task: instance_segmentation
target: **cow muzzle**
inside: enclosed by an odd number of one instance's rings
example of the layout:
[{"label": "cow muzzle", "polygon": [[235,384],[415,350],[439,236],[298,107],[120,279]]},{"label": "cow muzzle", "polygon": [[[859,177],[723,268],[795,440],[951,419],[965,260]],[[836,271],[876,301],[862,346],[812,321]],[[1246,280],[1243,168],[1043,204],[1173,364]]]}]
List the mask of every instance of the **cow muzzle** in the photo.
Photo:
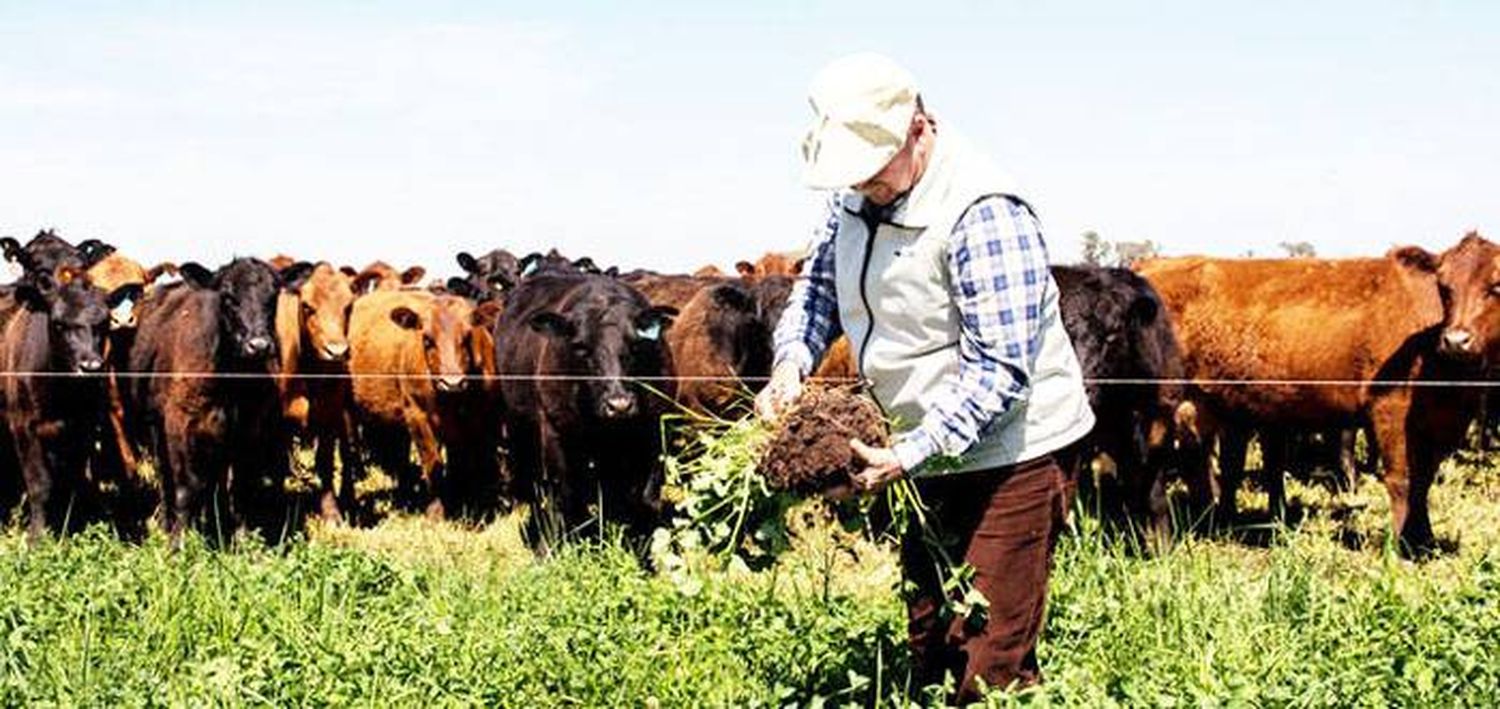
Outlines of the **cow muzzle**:
[{"label": "cow muzzle", "polygon": [[341,361],[347,359],[349,352],[349,346],[347,342],[331,342],[324,345],[321,354],[323,359],[329,361]]},{"label": "cow muzzle", "polygon": [[80,373],[96,373],[102,370],[104,365],[102,358],[94,356],[81,359],[77,364],[77,368]]},{"label": "cow muzzle", "polygon": [[269,353],[271,348],[271,342],[270,338],[263,336],[257,336],[248,339],[244,344],[243,348],[247,356],[261,356]]},{"label": "cow muzzle", "polygon": [[1476,338],[1468,330],[1460,329],[1451,329],[1443,332],[1439,345],[1440,352],[1446,355],[1466,359],[1470,359],[1478,355]]},{"label": "cow muzzle", "polygon": [[625,394],[607,396],[602,403],[601,412],[605,418],[621,418],[629,416],[635,412],[636,406],[635,397]]},{"label": "cow muzzle", "polygon": [[466,378],[462,375],[444,375],[437,378],[436,385],[439,391],[448,392],[456,392],[464,389],[466,382]]}]

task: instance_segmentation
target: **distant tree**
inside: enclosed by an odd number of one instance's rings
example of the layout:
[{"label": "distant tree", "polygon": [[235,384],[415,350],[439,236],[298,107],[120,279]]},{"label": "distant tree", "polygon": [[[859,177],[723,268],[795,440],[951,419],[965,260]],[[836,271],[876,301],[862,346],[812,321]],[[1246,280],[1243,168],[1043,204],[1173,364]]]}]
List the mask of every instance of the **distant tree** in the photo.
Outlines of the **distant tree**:
[{"label": "distant tree", "polygon": [[1094,230],[1087,230],[1082,235],[1082,254],[1084,263],[1096,266],[1103,266],[1112,265],[1114,258],[1113,247]]},{"label": "distant tree", "polygon": [[1316,248],[1310,243],[1305,241],[1293,242],[1282,241],[1279,245],[1282,249],[1286,251],[1289,258],[1316,258]]},{"label": "distant tree", "polygon": [[1116,264],[1123,267],[1131,267],[1139,261],[1154,258],[1160,255],[1160,245],[1148,239],[1148,240],[1133,242],[1129,241],[1115,242],[1113,248],[1116,258]]}]

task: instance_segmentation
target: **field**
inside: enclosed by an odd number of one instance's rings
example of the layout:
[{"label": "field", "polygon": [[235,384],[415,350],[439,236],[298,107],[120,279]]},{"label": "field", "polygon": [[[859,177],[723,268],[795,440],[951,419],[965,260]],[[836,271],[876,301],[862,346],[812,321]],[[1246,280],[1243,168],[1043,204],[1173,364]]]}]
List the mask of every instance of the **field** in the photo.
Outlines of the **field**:
[{"label": "field", "polygon": [[[754,572],[700,561],[687,570],[693,583],[646,572],[619,542],[580,544],[545,562],[532,560],[509,517],[480,530],[395,516],[370,529],[314,526],[303,536],[274,547],[243,539],[230,551],[212,551],[196,539],[175,553],[157,536],[140,545],[122,544],[100,530],[27,549],[19,530],[0,536],[0,705],[496,705],[507,706],[926,705],[931,697],[906,682],[897,571],[890,552],[794,511],[794,545],[773,566]],[[1075,706],[1216,704],[1284,706],[1495,705],[1500,691],[1500,473],[1490,463],[1468,459],[1448,463],[1433,496],[1434,521],[1445,550],[1420,564],[1400,559],[1385,546],[1385,494],[1374,479],[1339,501],[1317,488],[1291,487],[1305,517],[1296,529],[1253,528],[1211,538],[1186,536],[1152,559],[1110,540],[1085,513],[1059,548],[1049,619],[1040,650],[1048,682],[1038,690],[993,701]]]}]

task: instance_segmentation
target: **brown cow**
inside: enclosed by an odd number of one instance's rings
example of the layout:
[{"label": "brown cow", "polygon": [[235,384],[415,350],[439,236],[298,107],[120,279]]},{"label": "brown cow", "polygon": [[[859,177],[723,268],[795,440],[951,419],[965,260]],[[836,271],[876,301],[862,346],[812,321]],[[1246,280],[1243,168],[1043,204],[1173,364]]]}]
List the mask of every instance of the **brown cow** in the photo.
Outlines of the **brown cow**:
[{"label": "brown cow", "polygon": [[399,271],[383,261],[374,261],[356,274],[350,274],[353,278],[352,286],[355,293],[360,295],[376,291],[395,290],[410,287],[416,287],[426,273],[426,268],[419,266],[412,266],[403,271]]},{"label": "brown cow", "polygon": [[816,378],[835,381],[857,381],[860,377],[847,336],[840,335],[829,346],[813,375]]},{"label": "brown cow", "polygon": [[[1427,499],[1439,462],[1459,446],[1479,402],[1474,389],[1402,386],[1405,381],[1463,380],[1482,375],[1479,359],[1496,348],[1495,308],[1486,302],[1500,277],[1500,248],[1472,234],[1438,257],[1416,247],[1395,248],[1384,258],[1337,260],[1238,260],[1183,258],[1146,261],[1137,268],[1161,294],[1174,320],[1188,377],[1198,380],[1191,392],[1207,418],[1221,429],[1222,512],[1234,515],[1234,493],[1242,475],[1245,443],[1251,428],[1269,428],[1274,434],[1294,428],[1352,427],[1369,422],[1375,432],[1392,509],[1393,527],[1409,550],[1423,549],[1433,541]],[[1281,465],[1273,460],[1264,465],[1274,509],[1282,505]],[[1458,350],[1475,353],[1469,361],[1446,353]],[[1317,386],[1307,381],[1355,382]]]},{"label": "brown cow", "polygon": [[[356,299],[349,274],[325,262],[319,263],[295,291],[284,291],[277,300],[276,331],[282,368],[278,383],[285,418],[294,432],[303,436],[315,449],[314,467],[320,480],[319,512],[326,521],[335,521],[352,512],[354,500],[354,483],[361,475],[359,456],[354,450],[355,431],[351,411],[351,386],[347,377],[350,345],[348,335],[349,315]],[[342,463],[341,480],[336,497],[333,478],[335,448]]]},{"label": "brown cow", "polygon": [[[495,372],[493,339],[483,324],[494,321],[495,313],[476,309],[470,301],[456,296],[435,296],[424,291],[380,291],[357,299],[350,320],[354,410],[364,429],[364,442],[377,463],[398,479],[398,497],[404,506],[414,506],[419,498],[427,498],[426,513],[435,519],[474,501],[455,498],[455,485],[474,485],[472,477],[497,475],[499,424],[489,386],[480,379]],[[420,484],[413,476],[409,450],[414,443],[419,456]],[[442,453],[447,447],[447,465]]]}]

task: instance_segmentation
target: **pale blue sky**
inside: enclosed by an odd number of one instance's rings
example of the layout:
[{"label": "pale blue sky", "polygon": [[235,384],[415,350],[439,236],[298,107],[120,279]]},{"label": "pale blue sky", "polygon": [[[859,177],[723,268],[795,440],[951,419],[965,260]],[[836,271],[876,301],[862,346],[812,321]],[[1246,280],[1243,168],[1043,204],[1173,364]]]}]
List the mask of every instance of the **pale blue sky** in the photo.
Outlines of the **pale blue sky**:
[{"label": "pale blue sky", "polygon": [[938,117],[969,135],[1017,177],[1044,220],[1055,261],[1076,260],[1080,232],[1093,228],[1112,240],[1153,238],[1174,253],[1276,253],[1276,242],[1309,240],[1327,255],[1379,254],[1396,242],[1443,248],[1472,227],[1500,237],[1500,3],[1474,2],[933,2],[549,3],[253,3],[0,3],[0,234],[26,236],[47,225],[72,238],[103,237],[142,259],[221,261],[233,254],[287,253],[360,265],[376,257],[451,272],[454,251],[504,246],[520,253],[550,245],[607,263],[675,270],[804,244],[819,199],[797,185],[797,141],[809,114],[803,90],[818,66],[841,53],[866,49],[887,52],[914,71]]}]

